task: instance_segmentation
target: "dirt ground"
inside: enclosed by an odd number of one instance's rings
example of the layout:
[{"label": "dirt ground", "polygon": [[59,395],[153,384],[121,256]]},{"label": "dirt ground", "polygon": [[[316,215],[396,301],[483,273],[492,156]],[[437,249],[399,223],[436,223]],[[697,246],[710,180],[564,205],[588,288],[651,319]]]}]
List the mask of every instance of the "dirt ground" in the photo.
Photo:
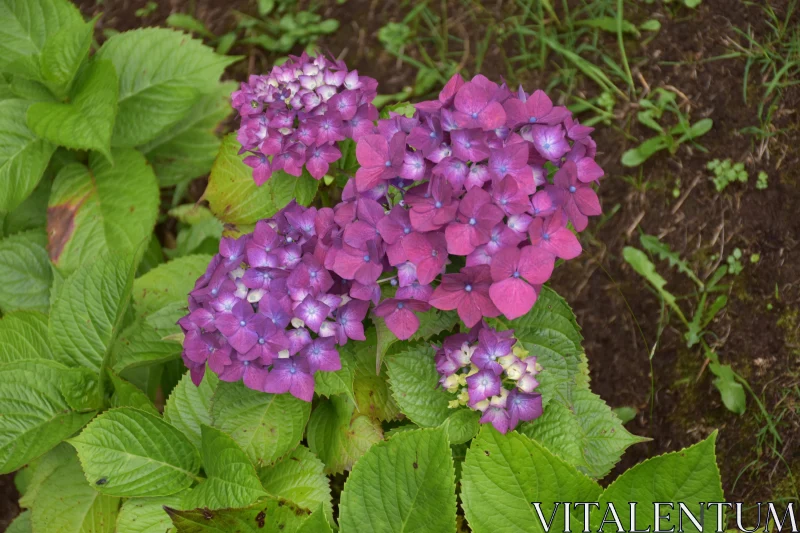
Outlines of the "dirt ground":
[{"label": "dirt ground", "polygon": [[[674,13],[662,5],[640,3],[625,17],[635,23],[656,17],[663,25],[654,40],[627,42],[631,69],[651,88],[673,86],[686,96],[679,100],[695,121],[708,116],[715,122],[712,131],[701,139],[709,154],[684,146],[673,156],[663,151],[643,165],[643,187],[623,177],[639,173],[619,164],[621,153],[635,145],[616,129],[599,124],[594,136],[599,148],[598,161],[607,173],[599,193],[606,213],[617,212],[582,235],[586,253],[558,270],[550,284],[572,304],[583,330],[594,390],[613,407],[632,406],[639,412],[627,429],[653,441],[631,447],[605,483],[647,457],[688,446],[720,429],[717,451],[727,501],[758,502],[790,497],[800,491],[787,474],[800,478],[800,193],[800,85],[787,90],[772,123],[779,132],[763,144],[740,129],[758,124],[756,107],[761,94],[758,73],[751,73],[748,103],[743,103],[742,88],[745,64],[741,58],[703,61],[729,52],[734,27],[751,28],[757,38],[770,31],[759,8],[734,0],[705,0],[695,11]],[[658,236],[687,259],[701,278],[709,276],[720,259],[737,247],[743,251],[744,272],[735,277],[727,308],[708,328],[714,333],[711,342],[722,360],[745,378],[774,420],[782,441],[764,439],[766,421],[750,396],[743,416],[732,414],[722,404],[700,349],[686,349],[682,331],[669,324],[659,337],[660,302],[643,281],[622,259],[623,246],[638,246],[639,231]],[[388,22],[401,20],[409,8],[397,2],[350,0],[343,5],[331,2],[319,12],[340,21],[340,30],[320,43],[338,56],[342,51],[349,66],[380,80],[383,94],[398,91],[411,82],[416,71],[384,52],[376,32]],[[134,0],[79,1],[85,16],[105,12],[97,28],[126,29],[161,24],[171,12],[186,11],[188,3],[217,35],[234,25],[230,10],[254,11],[247,0],[163,0],[152,14],[140,19],[133,13],[147,2]],[[716,192],[704,164],[714,158],[744,161],[752,177],[747,184],[733,184],[723,193]],[[501,58],[515,50],[489,47],[482,72],[491,78],[514,77],[529,90],[545,84],[548,74],[519,69],[510,77]],[[483,30],[454,0],[449,0],[449,26],[478,42]],[[247,56],[229,75],[236,78],[267,69],[272,58],[255,49],[233,49]],[[691,294],[692,283],[660,261],[657,267],[673,294]],[[644,140],[647,130],[635,123],[633,108],[616,108],[625,118],[617,123],[634,137]],[[0,516],[15,512],[9,476],[0,479]],[[514,9],[514,2],[485,1],[485,12],[501,17]],[[768,172],[770,181],[767,190],[756,190],[754,177],[760,169]],[[587,98],[598,91],[590,81],[578,87],[578,93]],[[761,254],[757,264],[749,263],[750,254]],[[779,14],[787,6],[772,0]],[[678,199],[671,193],[679,181]],[[469,69],[471,58],[466,54],[464,64]]]}]

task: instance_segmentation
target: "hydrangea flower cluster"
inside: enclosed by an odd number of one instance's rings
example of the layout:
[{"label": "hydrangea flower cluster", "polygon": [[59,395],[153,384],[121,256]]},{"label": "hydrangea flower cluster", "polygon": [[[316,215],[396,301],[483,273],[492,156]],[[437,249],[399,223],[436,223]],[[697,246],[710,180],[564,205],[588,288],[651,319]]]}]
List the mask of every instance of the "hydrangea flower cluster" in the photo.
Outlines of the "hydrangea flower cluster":
[{"label": "hydrangea flower cluster", "polygon": [[349,71],[343,61],[328,59],[321,55],[312,58],[304,52],[300,57],[293,56],[283,65],[275,66],[268,76],[250,76],[248,83],[242,83],[241,88],[232,94],[232,104],[242,118],[237,140],[242,144],[242,151],[251,153],[243,162],[253,168],[254,181],[260,186],[268,180],[274,171],[281,170],[294,176],[300,176],[304,166],[315,179],[321,179],[328,171],[330,164],[340,159],[342,154],[335,143],[347,139],[359,140],[365,134],[372,133],[378,113],[372,102],[377,93],[377,80],[359,75],[357,70]]},{"label": "hydrangea flower cluster", "polygon": [[327,270],[316,256],[318,214],[316,208],[304,208],[293,202],[270,219],[259,221],[253,233],[222,239],[219,251],[188,296],[189,313],[178,322],[185,334],[183,359],[196,386],[202,379],[206,365],[224,381],[243,381],[248,388],[271,393],[289,393],[305,401],[311,401],[314,393],[314,374],[318,371],[336,371],[342,367],[336,345],[344,345],[348,339],[365,340],[363,323],[370,302],[355,300],[346,295],[346,284]]},{"label": "hydrangea flower cluster", "polygon": [[533,420],[542,414],[542,395],[534,391],[538,385],[536,376],[541,369],[534,356],[528,356],[527,352],[516,344],[512,330],[499,332],[489,327],[482,321],[468,333],[457,334],[447,338],[436,352],[436,367],[441,377],[440,384],[449,392],[457,395],[456,399],[450,402],[451,409],[465,405],[482,413],[480,423],[491,423],[499,432],[504,433],[514,429],[520,422]]},{"label": "hydrangea flower cluster", "polygon": [[[400,287],[395,297],[379,303],[376,312],[400,339],[408,338],[420,324],[414,313],[433,307],[443,310],[455,310],[467,326],[475,326],[482,318],[503,315],[512,320],[530,311],[542,284],[550,277],[557,258],[568,260],[580,255],[581,247],[568,222],[579,232],[586,228],[589,217],[602,213],[598,198],[592,186],[605,174],[595,161],[596,145],[589,135],[593,129],[577,123],[565,107],[555,106],[542,90],[527,95],[521,88],[516,93],[479,75],[467,83],[457,74],[445,86],[437,100],[419,103],[412,118],[396,114],[378,123],[377,133],[362,135],[355,150],[360,167],[331,218],[331,233],[319,237],[328,247],[324,265],[352,283],[350,296],[379,302],[382,293],[376,282],[385,270],[396,270],[388,279]],[[460,267],[458,271],[444,272],[451,261]]]}]

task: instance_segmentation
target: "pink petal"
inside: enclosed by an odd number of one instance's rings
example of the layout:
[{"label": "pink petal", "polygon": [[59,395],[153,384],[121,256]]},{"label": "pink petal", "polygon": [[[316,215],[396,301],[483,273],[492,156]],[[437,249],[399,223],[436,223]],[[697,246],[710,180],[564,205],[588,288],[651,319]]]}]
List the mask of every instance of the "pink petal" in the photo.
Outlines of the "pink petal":
[{"label": "pink petal", "polygon": [[515,247],[509,247],[503,249],[492,257],[491,266],[491,275],[493,280],[497,282],[511,277],[516,270],[520,269],[520,250]]},{"label": "pink petal", "polygon": [[390,314],[384,319],[387,326],[398,339],[402,340],[406,340],[412,336],[417,330],[420,324],[419,320],[413,312],[407,309],[400,309]]},{"label": "pink petal", "polygon": [[385,162],[388,158],[389,150],[389,146],[387,141],[382,135],[365,135],[358,142],[356,148],[356,154],[359,164],[363,167],[375,167],[384,166]]},{"label": "pink petal", "polygon": [[519,268],[520,274],[529,282],[534,285],[546,282],[551,277],[554,266],[555,257],[550,253],[540,248],[532,246],[526,246],[520,251]]},{"label": "pink petal", "polygon": [[502,106],[499,102],[490,102],[480,114],[479,118],[481,125],[485,131],[493,130],[502,127],[506,120],[506,113]]},{"label": "pink petal", "polygon": [[577,176],[580,181],[586,183],[598,180],[604,175],[604,171],[602,169],[593,158],[585,157],[577,162]]},{"label": "pink petal", "polygon": [[529,312],[535,303],[537,296],[535,290],[527,283],[521,279],[512,277],[496,283],[492,284],[489,291],[492,301],[497,307],[507,318],[512,320],[524,315]]},{"label": "pink petal", "polygon": [[[456,255],[465,256],[473,252],[476,247],[473,243],[476,230],[474,226],[467,224],[452,223],[445,229],[445,235],[447,242],[447,249],[448,253]],[[480,189],[471,189],[475,191]]]}]

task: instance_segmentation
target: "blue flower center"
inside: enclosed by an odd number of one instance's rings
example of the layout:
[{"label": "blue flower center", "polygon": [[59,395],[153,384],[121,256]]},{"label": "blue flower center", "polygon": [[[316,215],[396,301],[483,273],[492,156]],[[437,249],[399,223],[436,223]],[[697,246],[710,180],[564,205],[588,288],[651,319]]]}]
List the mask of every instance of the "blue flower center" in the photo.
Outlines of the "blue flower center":
[{"label": "blue flower center", "polygon": [[319,346],[314,346],[311,351],[315,355],[319,355],[321,352],[321,350]]},{"label": "blue flower center", "polygon": [[570,186],[569,188],[569,192],[571,193],[575,193],[576,191],[576,187],[574,186]]},{"label": "blue flower center", "polygon": [[435,208],[440,208],[442,207],[442,203],[440,201],[436,201],[434,205],[435,205]]},{"label": "blue flower center", "polygon": [[549,241],[550,239],[550,234],[548,233],[543,233],[542,235],[542,239],[546,241]]},{"label": "blue flower center", "polygon": [[250,361],[243,361],[242,365],[246,367],[250,365]]},{"label": "blue flower center", "polygon": [[402,309],[404,307],[404,303],[403,302],[399,302],[397,305],[397,309]]},{"label": "blue flower center", "polygon": [[505,206],[506,204],[507,206],[508,201],[509,200],[505,199],[506,198],[500,200],[500,204]]},{"label": "blue flower center", "polygon": [[405,234],[409,234],[411,232],[411,228],[407,227],[403,228],[403,233]]},{"label": "blue flower center", "polygon": [[211,294],[213,295],[217,295],[218,294],[218,290],[219,289],[215,288],[211,290]]},{"label": "blue flower center", "polygon": [[364,255],[363,258],[364,262],[369,262],[370,260],[370,256],[368,255]]},{"label": "blue flower center", "polygon": [[517,271],[516,271],[512,274],[514,278],[518,278],[520,277],[520,273]]},{"label": "blue flower center", "polygon": [[431,139],[435,139],[437,136],[435,131],[431,131],[429,134],[429,136]]},{"label": "blue flower center", "polygon": [[537,122],[537,118],[535,117],[530,117],[529,119],[529,123],[535,123]]},{"label": "blue flower center", "polygon": [[470,149],[471,147],[471,142],[468,141],[464,144],[465,148]]},{"label": "blue flower center", "polygon": [[548,142],[543,144],[543,148],[546,150],[549,150],[551,146],[552,145]]},{"label": "blue flower center", "polygon": [[434,249],[434,250],[431,251],[431,256],[434,257],[438,256],[438,251]]},{"label": "blue flower center", "polygon": [[471,292],[473,288],[471,284],[466,284],[464,288],[465,291],[467,292]]},{"label": "blue flower center", "polygon": [[293,238],[291,237],[287,237],[286,240],[288,243],[292,243],[293,242]]},{"label": "blue flower center", "polygon": [[478,114],[477,112],[473,112],[471,115],[472,120],[473,119],[477,119],[478,118]]},{"label": "blue flower center", "polygon": [[246,322],[245,320],[241,320],[239,323],[241,327],[242,327],[246,326]]},{"label": "blue flower center", "polygon": [[477,221],[474,217],[469,219],[469,224],[475,226],[477,222]]},{"label": "blue flower center", "polygon": [[391,167],[392,164],[390,160],[386,160],[384,164],[386,168]]},{"label": "blue flower center", "polygon": [[505,166],[501,166],[499,169],[502,174],[506,174],[507,172],[507,167]]},{"label": "blue flower center", "polygon": [[289,370],[289,373],[293,375],[297,372],[296,367],[292,366]]},{"label": "blue flower center", "polygon": [[266,343],[265,339],[261,338],[258,339],[258,344],[262,345]]},{"label": "blue flower center", "polygon": [[315,271],[311,271],[309,275],[311,276],[309,277],[313,279],[317,277],[317,272]]}]

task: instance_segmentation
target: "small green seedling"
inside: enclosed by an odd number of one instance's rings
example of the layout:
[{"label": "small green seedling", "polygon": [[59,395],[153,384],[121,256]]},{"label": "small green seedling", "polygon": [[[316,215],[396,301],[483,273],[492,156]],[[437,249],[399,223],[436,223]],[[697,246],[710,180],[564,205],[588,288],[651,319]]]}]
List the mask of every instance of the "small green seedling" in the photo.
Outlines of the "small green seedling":
[{"label": "small green seedling", "polygon": [[[658,87],[652,94],[638,103],[642,110],[637,113],[637,120],[643,125],[657,132],[657,135],[645,141],[635,148],[626,151],[623,155],[621,161],[623,165],[631,167],[639,166],[656,153],[662,150],[668,150],[671,155],[675,153],[681,144],[692,141],[694,146],[700,150],[707,151],[693,140],[706,134],[713,127],[713,121],[709,118],[701,119],[692,125],[687,114],[682,111],[676,102],[676,93]],[[666,113],[672,114],[678,123],[674,126],[665,128],[660,124]]]},{"label": "small green seedling", "polygon": [[723,160],[715,159],[707,163],[706,168],[714,173],[712,180],[718,193],[721,192],[730,184],[737,181],[745,184],[748,180],[748,174],[742,162],[733,163],[730,159]]},{"label": "small green seedling", "polygon": [[153,1],[149,1],[144,7],[137,9],[134,13],[136,17],[143,18],[148,16],[152,14],[156,11],[158,7],[157,3]]},{"label": "small green seedling", "polygon": [[728,256],[726,260],[728,264],[728,271],[733,275],[737,275],[742,272],[744,267],[741,262],[742,252],[740,248],[735,248],[732,253],[732,254]]},{"label": "small green seedling", "polygon": [[764,190],[768,188],[768,174],[764,171],[760,171],[757,177],[756,188],[759,190]]}]

